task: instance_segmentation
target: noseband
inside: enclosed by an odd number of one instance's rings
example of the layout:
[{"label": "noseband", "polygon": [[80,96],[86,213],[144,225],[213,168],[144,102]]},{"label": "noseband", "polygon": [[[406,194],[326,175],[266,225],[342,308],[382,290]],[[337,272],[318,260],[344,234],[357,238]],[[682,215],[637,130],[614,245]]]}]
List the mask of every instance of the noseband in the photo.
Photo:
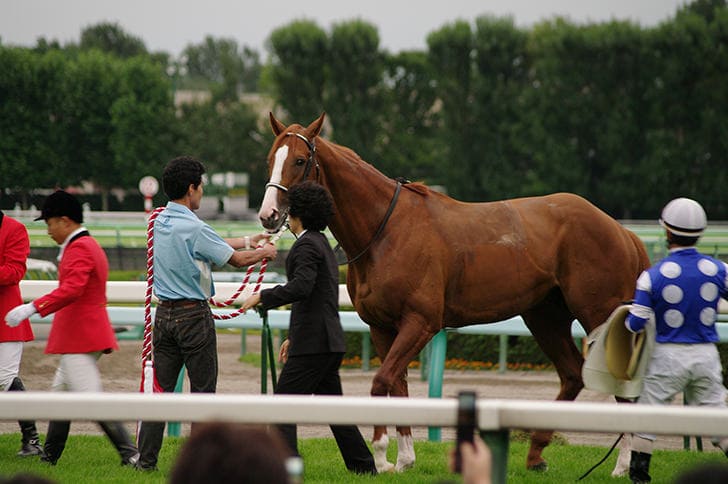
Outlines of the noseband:
[{"label": "noseband", "polygon": [[[302,181],[305,181],[308,177],[311,171],[311,167],[315,165],[316,171],[316,179],[318,180],[320,171],[318,162],[314,159],[316,150],[315,141],[311,141],[303,135],[299,133],[294,133],[288,132],[285,136],[295,136],[304,141],[309,149],[309,156],[306,161]],[[269,187],[273,187],[284,192],[288,192],[289,188],[279,183],[268,182],[265,186],[266,190]]]}]

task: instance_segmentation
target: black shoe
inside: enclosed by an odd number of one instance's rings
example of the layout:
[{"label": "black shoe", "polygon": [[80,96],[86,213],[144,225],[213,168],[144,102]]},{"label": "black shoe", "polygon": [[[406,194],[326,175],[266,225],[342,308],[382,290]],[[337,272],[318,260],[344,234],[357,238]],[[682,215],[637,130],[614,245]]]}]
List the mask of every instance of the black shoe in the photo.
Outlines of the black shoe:
[{"label": "black shoe", "polygon": [[30,440],[26,442],[22,442],[21,449],[15,454],[19,457],[23,457],[38,456],[43,454],[43,451],[38,439],[30,439]]},{"label": "black shoe", "polygon": [[52,458],[47,454],[43,451],[40,457],[40,461],[49,465],[54,466],[56,465],[57,461],[57,459]]},{"label": "black shoe", "polygon": [[142,465],[138,460],[134,466],[134,469],[141,472],[153,472],[158,471],[158,470],[157,466],[148,466]]},{"label": "black shoe", "polygon": [[630,463],[629,476],[633,484],[645,484],[651,482],[651,477],[649,474],[649,470],[651,455],[652,454],[634,451],[631,451],[631,459]]}]

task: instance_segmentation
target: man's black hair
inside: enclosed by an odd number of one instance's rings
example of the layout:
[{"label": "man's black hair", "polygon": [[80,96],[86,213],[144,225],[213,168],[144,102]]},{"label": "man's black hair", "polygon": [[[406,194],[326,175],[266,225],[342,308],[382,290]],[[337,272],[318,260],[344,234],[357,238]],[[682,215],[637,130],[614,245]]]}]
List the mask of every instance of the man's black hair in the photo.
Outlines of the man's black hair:
[{"label": "man's black hair", "polygon": [[290,188],[288,194],[290,215],[294,216],[300,219],[304,229],[308,230],[323,231],[334,213],[334,208],[331,196],[326,188],[312,181],[306,181]]},{"label": "man's black hair", "polygon": [[164,192],[170,200],[177,200],[184,197],[187,192],[190,185],[193,185],[196,189],[202,181],[202,176],[206,171],[203,163],[194,157],[188,156],[182,156],[173,159],[165,166],[162,178]]},{"label": "man's black hair", "polygon": [[678,235],[673,233],[668,230],[667,240],[668,244],[674,244],[683,247],[688,247],[696,245],[700,237],[692,236],[686,236]]}]

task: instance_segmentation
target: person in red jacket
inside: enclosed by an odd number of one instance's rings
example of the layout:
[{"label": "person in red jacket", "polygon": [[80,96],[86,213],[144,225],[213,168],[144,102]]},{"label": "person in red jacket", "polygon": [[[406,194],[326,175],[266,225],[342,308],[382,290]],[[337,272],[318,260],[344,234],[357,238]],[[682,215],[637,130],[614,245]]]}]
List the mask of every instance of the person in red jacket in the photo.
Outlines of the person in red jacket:
[{"label": "person in red jacket", "polygon": [[[26,261],[30,251],[28,232],[23,224],[0,211],[0,391],[24,391],[24,387],[19,375],[19,369],[22,356],[24,342],[34,340],[32,328],[27,318],[21,321],[17,327],[11,327],[4,323],[5,316],[9,310],[23,302],[20,291],[19,284],[26,272]],[[17,455],[22,457],[40,455],[42,451],[36,426],[34,421],[19,421],[21,432],[21,448]]]},{"label": "person in red jacket", "polygon": [[[46,198],[40,216],[36,220],[45,220],[49,236],[60,246],[59,263],[59,283],[57,289],[31,302],[12,309],[6,316],[7,323],[13,327],[37,312],[42,316],[55,313],[45,351],[49,354],[60,354],[60,361],[53,380],[52,391],[98,392],[103,391],[97,361],[102,354],[118,349],[117,341],[106,310],[106,286],[108,275],[108,261],[103,250],[82,225],[83,215],[81,206],[77,199],[66,192],[58,190]],[[98,422],[121,456],[121,464],[134,466],[138,460],[139,454],[123,425],[117,422]],[[64,450],[70,428],[70,421],[50,421],[41,461],[55,465]]]}]

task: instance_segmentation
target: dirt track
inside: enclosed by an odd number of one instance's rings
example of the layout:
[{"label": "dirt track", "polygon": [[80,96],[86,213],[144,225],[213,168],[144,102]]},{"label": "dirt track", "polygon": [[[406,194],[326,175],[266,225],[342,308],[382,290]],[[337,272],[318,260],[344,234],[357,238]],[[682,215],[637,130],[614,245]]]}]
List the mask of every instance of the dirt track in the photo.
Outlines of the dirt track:
[{"label": "dirt track", "polygon": [[[447,370],[444,377],[443,397],[455,396],[460,389],[474,389],[481,398],[527,399],[532,400],[553,400],[558,390],[558,378],[554,372],[508,372],[502,375],[495,372],[455,371]],[[260,369],[237,361],[240,354],[240,334],[218,334],[218,345],[220,373],[218,383],[218,393],[260,393]],[[141,341],[120,341],[120,351],[102,357],[99,364],[105,391],[114,392],[138,392],[141,367],[139,360]],[[41,331],[36,331],[39,340],[26,344],[21,369],[21,376],[27,390],[40,391],[49,389],[58,358],[54,355],[45,355]],[[342,370],[341,375],[345,395],[368,395],[373,373],[359,370]],[[610,446],[618,434],[599,434],[570,432],[562,435],[572,444]],[[422,381],[418,371],[412,371],[409,376],[410,395],[416,397],[427,397],[428,391],[427,383]],[[326,426],[300,426],[299,437],[327,437],[331,435]],[[579,397],[578,401],[613,402],[611,397],[584,389]],[[682,448],[682,437],[660,437],[657,442],[658,448]],[[99,433],[98,427],[91,423],[77,422],[72,425],[71,431],[75,433]],[[247,341],[248,352],[260,353],[260,336],[248,336]],[[17,424],[12,422],[0,422],[0,432],[18,432]],[[427,428],[414,428],[413,432],[416,440],[427,440]],[[442,440],[454,440],[453,429],[442,429]],[[371,428],[367,426],[361,428],[366,439],[371,438]],[[39,422],[39,430],[44,433],[47,427],[45,422]],[[189,425],[182,425],[183,436],[189,431]],[[712,447],[708,442],[704,442],[707,451]],[[131,423],[128,428],[133,431]]]}]

